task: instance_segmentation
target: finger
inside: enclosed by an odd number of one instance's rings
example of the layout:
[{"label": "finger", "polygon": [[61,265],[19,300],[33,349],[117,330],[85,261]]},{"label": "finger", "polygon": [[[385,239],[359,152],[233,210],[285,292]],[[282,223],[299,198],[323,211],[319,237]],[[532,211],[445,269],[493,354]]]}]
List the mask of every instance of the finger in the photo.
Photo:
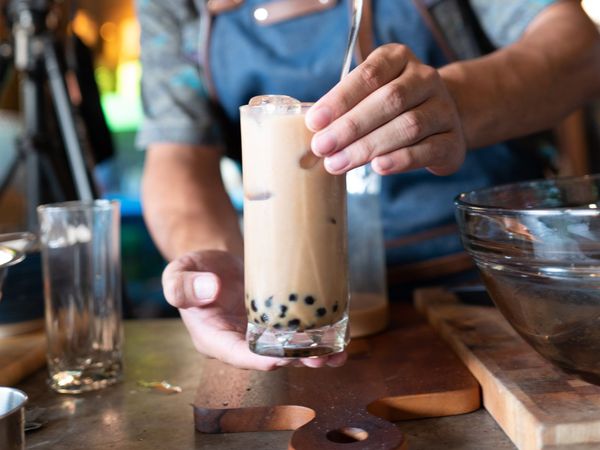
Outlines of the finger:
[{"label": "finger", "polygon": [[408,63],[410,56],[410,52],[405,46],[397,44],[391,44],[380,47],[371,53],[367,59],[352,71],[340,82],[312,106],[307,113],[306,120],[307,127],[314,131],[321,130],[348,111],[371,93],[400,75]]},{"label": "finger", "polygon": [[338,353],[333,355],[329,357],[327,361],[327,365],[331,367],[340,367],[344,365],[347,360],[348,356],[347,352],[343,351],[345,352]]},{"label": "finger", "polygon": [[374,158],[371,164],[374,170],[378,173],[382,175],[404,172],[420,168],[426,168],[437,175],[448,175],[457,171],[464,159],[464,151],[457,135],[453,132],[447,132],[432,136],[414,145],[385,154]]},{"label": "finger", "polygon": [[325,163],[326,170],[333,174],[340,174],[357,167],[362,166],[376,157],[396,150],[414,145],[430,136],[451,130],[453,122],[441,99],[433,97],[422,104],[402,114],[340,151],[326,158]]},{"label": "finger", "polygon": [[271,371],[288,365],[293,361],[289,359],[269,357],[256,354],[251,351],[248,346],[248,342],[244,339],[243,335],[231,335],[231,343],[228,338],[221,340],[222,352],[218,353],[224,356],[223,361],[236,367],[240,368],[264,371]]},{"label": "finger", "polygon": [[315,357],[311,358],[303,358],[301,359],[301,363],[305,366],[311,368],[320,368],[325,366],[327,361],[327,357],[320,357],[316,358]]},{"label": "finger", "polygon": [[334,367],[340,367],[346,362],[347,358],[347,352],[341,352],[335,354],[322,357],[314,358],[303,358],[300,360],[303,365],[312,368],[320,368],[325,366]]},{"label": "finger", "polygon": [[182,309],[207,305],[213,302],[217,297],[220,291],[220,279],[215,274],[207,272],[199,272],[171,270],[167,267],[163,273],[162,282],[164,294],[166,299],[172,306]]},{"label": "finger", "polygon": [[434,94],[435,85],[435,79],[439,77],[435,69],[427,66],[421,66],[416,70],[407,69],[398,77],[371,94],[349,111],[333,122],[330,126],[314,135],[311,142],[312,151],[319,156],[326,156],[344,148],[372,131],[396,118],[404,112],[410,110],[423,103]]},{"label": "finger", "polygon": [[250,351],[248,344],[243,333],[232,330],[213,330],[202,329],[205,325],[205,311],[201,309],[192,308],[185,310],[180,310],[181,317],[189,331],[196,349],[203,354],[220,360],[237,368],[270,371],[289,364],[294,360],[269,357],[258,355]]}]

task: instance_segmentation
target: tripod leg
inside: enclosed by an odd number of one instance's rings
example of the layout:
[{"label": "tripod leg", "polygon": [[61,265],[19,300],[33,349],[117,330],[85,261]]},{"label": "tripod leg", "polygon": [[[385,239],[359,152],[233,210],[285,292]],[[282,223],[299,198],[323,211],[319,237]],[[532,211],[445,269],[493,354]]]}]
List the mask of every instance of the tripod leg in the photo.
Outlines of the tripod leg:
[{"label": "tripod leg", "polygon": [[39,156],[35,148],[37,142],[39,142],[45,128],[43,118],[43,88],[35,81],[33,77],[28,76],[23,79],[22,96],[25,128],[24,135],[17,143],[19,154],[23,155],[25,161],[26,173],[27,215],[27,226],[30,231],[35,231],[37,228],[37,215],[36,208],[40,203],[40,175]]},{"label": "tripod leg", "polygon": [[79,138],[77,134],[75,122],[70,101],[68,97],[65,83],[63,77],[63,72],[61,68],[54,44],[51,38],[44,38],[44,63],[48,80],[51,96],[54,106],[56,112],[57,120],[63,139],[68,160],[73,177],[77,194],[80,200],[89,201],[94,199],[94,189],[87,171]]}]

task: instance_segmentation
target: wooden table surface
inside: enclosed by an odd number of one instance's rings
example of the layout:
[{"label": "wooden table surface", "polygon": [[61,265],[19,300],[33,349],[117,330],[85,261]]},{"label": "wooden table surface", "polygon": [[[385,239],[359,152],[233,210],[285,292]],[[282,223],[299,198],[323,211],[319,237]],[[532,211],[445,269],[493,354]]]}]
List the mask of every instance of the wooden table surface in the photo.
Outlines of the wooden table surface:
[{"label": "wooden table surface", "polygon": [[[28,411],[39,414],[38,422],[44,422],[43,427],[26,435],[27,449],[77,450],[110,449],[145,450],[150,449],[195,449],[232,450],[254,448],[259,449],[286,450],[290,431],[209,435],[194,432],[192,404],[205,359],[196,352],[181,321],[176,319],[130,321],[125,323],[124,381],[106,389],[75,396],[54,393],[46,386],[46,370],[41,370],[17,386],[29,395]],[[473,413],[451,417],[398,422],[397,426],[405,433],[411,450],[428,449],[504,450],[516,448],[484,409]],[[165,395],[139,386],[138,381],[156,381],[165,380],[184,389],[180,394]]]}]

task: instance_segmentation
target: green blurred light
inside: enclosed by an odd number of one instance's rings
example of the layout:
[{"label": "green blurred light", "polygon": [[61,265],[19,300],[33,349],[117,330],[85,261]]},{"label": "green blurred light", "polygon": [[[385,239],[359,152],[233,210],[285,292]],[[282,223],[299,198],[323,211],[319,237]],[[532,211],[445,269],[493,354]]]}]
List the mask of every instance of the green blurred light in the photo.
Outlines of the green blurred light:
[{"label": "green blurred light", "polygon": [[[136,130],[140,125],[143,115],[140,91],[141,67],[139,61],[131,61],[120,64],[114,72],[105,67],[99,67],[96,71],[96,77],[101,93],[101,103],[110,129],[114,132]],[[111,89],[114,86],[115,90]]]},{"label": "green blurred light", "polygon": [[141,123],[143,115],[140,97],[134,98],[130,96],[124,96],[117,93],[107,93],[101,95],[101,102],[104,113],[106,117],[109,128],[114,132],[136,130]]}]

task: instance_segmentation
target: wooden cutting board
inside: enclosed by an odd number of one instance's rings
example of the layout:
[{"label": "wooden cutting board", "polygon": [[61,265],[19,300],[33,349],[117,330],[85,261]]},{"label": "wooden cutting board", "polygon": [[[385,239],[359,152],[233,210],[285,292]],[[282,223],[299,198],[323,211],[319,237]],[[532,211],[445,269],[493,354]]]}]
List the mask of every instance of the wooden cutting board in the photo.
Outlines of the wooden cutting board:
[{"label": "wooden cutting board", "polygon": [[43,331],[39,331],[8,337],[0,338],[0,386],[11,386],[15,385],[28,375],[36,371],[44,366],[46,362],[46,344],[45,333]]},{"label": "wooden cutting board", "polygon": [[406,442],[399,428],[389,422],[411,418],[443,416],[469,412],[480,408],[479,385],[450,349],[410,305],[395,305],[392,309],[392,321],[389,329],[384,333],[366,338],[353,340],[349,347],[349,360],[343,367],[314,369],[295,367],[287,367],[271,372],[260,372],[235,369],[215,360],[209,361],[202,373],[194,407],[195,424],[198,431],[209,433],[284,430],[295,430],[288,448],[298,450],[325,450],[346,448],[393,449],[405,448]]},{"label": "wooden cutting board", "polygon": [[484,406],[520,450],[541,449],[600,449],[600,386],[590,384],[573,375],[567,374],[538,355],[512,328],[495,307],[472,306],[461,304],[454,295],[441,289],[426,289],[417,291],[414,303],[456,352],[481,384]]}]

